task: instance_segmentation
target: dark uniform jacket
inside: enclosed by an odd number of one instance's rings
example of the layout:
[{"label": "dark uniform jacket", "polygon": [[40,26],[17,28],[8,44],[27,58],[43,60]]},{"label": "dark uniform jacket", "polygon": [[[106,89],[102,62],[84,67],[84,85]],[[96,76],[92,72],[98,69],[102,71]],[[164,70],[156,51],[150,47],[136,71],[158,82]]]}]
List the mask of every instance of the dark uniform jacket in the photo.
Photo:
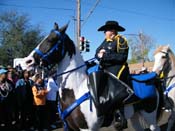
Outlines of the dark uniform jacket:
[{"label": "dark uniform jacket", "polygon": [[[89,82],[91,85],[89,91],[90,89],[91,96],[97,109],[97,114],[98,116],[106,114],[111,113],[117,109],[118,109],[123,105],[124,99],[128,97],[131,94],[127,92],[127,87],[125,86],[115,79],[108,74],[103,72],[104,71],[98,71],[89,75]],[[100,62],[100,66],[102,70],[104,69],[112,73],[119,79],[127,84],[129,84],[129,70],[126,60],[127,62],[128,52],[128,45],[126,39],[119,35],[116,35],[114,39],[111,40],[105,39],[99,47],[97,48],[95,56],[99,61]],[[98,54],[102,48],[103,49],[107,52],[104,53],[102,58],[98,58]],[[111,112],[108,111],[110,110]]]},{"label": "dark uniform jacket", "polygon": [[[126,83],[128,84],[129,72],[128,63],[127,65],[127,60],[129,48],[127,42],[125,38],[119,35],[117,35],[113,38],[115,39],[105,39],[99,47],[97,48],[95,57],[100,61],[100,65],[103,66],[101,67],[111,72],[115,75],[120,79]],[[105,52],[102,58],[98,58],[98,54],[101,49],[103,49],[107,52]]]}]

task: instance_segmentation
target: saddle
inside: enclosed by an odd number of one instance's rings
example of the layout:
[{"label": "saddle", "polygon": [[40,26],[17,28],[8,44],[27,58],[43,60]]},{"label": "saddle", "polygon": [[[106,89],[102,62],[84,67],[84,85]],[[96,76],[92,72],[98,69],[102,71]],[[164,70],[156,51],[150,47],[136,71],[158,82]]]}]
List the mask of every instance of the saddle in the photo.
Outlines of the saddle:
[{"label": "saddle", "polygon": [[97,115],[99,116],[104,115],[109,113],[113,113],[116,110],[120,108],[127,99],[131,96],[132,96],[133,92],[130,88],[129,86],[128,86],[120,80],[116,78],[113,74],[105,70],[97,70],[97,66],[93,68],[97,71],[93,71],[89,72],[89,89],[91,96],[92,99],[97,109]]}]

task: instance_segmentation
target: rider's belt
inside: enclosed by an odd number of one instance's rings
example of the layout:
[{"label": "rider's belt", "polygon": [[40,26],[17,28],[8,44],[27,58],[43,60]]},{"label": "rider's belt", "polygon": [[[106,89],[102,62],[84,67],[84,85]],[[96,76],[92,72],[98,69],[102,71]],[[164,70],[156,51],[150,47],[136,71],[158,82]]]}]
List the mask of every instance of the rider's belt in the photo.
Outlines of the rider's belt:
[{"label": "rider's belt", "polygon": [[119,79],[122,73],[126,66],[124,65],[126,64],[124,64],[119,71],[117,75],[118,80]]}]

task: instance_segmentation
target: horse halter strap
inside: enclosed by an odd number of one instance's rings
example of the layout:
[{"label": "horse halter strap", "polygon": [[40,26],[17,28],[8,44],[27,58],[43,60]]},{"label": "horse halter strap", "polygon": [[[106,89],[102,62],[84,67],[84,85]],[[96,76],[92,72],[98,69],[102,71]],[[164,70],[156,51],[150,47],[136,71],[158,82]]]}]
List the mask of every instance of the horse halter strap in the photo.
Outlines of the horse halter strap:
[{"label": "horse halter strap", "polygon": [[164,92],[165,95],[167,96],[170,91],[171,90],[175,87],[175,83],[171,85],[172,86],[167,87],[165,91]]},{"label": "horse halter strap", "polygon": [[166,55],[163,57],[167,59],[163,66],[163,67],[159,75],[162,73],[168,63],[167,61],[169,60],[168,54],[169,56],[168,52],[163,51],[159,51],[164,54]]},{"label": "horse halter strap", "polygon": [[[173,84],[169,86],[166,88],[165,88],[164,94],[167,96],[170,91],[171,90],[175,87],[175,83],[173,83]],[[165,78],[163,78],[164,86],[166,87],[166,84],[165,84],[168,79],[170,79],[168,83],[170,83],[171,81],[175,76],[175,75],[170,76]],[[168,52],[160,51],[162,53],[166,55],[163,57],[168,59],[166,61],[170,60],[169,59],[168,54],[169,56]],[[167,62],[165,62],[164,65],[164,67],[166,67],[166,65],[169,63]],[[164,72],[162,71],[166,68],[164,68],[163,68],[161,72]],[[169,85],[170,84],[168,84],[168,85]]]},{"label": "horse halter strap", "polygon": [[62,44],[61,54],[63,57],[65,53],[64,44],[61,43],[64,43],[65,38],[65,34],[61,34],[60,32],[56,30],[52,30],[51,32],[53,32],[58,36],[60,37],[60,41],[59,39],[56,44],[46,53],[44,53],[40,50],[37,48],[34,49],[35,53],[41,57],[41,60],[44,60],[48,62],[49,63],[50,63],[50,59],[49,61],[48,56],[50,56],[54,51],[58,51],[60,45]]},{"label": "horse halter strap", "polygon": [[168,52],[163,51],[159,51],[164,54],[165,54],[165,58],[168,58]]}]

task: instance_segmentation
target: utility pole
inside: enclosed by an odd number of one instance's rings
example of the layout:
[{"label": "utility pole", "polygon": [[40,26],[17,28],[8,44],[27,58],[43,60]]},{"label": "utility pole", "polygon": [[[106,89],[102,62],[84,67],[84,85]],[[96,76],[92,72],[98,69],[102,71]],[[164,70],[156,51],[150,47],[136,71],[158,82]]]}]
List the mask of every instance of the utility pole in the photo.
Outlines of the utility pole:
[{"label": "utility pole", "polygon": [[76,37],[77,47],[79,48],[80,47],[80,43],[81,29],[81,0],[77,0],[77,31],[76,35],[77,33]]}]

